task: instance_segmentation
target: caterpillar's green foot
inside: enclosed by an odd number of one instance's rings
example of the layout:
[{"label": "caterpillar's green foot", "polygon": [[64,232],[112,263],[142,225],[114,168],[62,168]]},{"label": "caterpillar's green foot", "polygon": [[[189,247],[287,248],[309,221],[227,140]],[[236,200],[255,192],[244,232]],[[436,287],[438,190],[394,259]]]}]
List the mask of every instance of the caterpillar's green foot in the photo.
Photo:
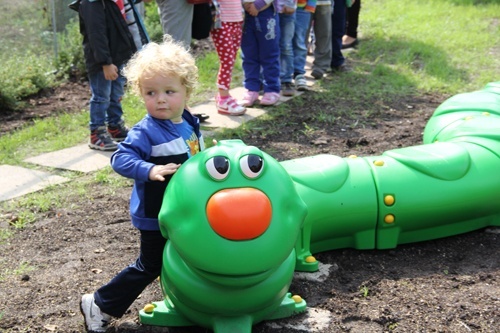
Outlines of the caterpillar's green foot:
[{"label": "caterpillar's green foot", "polygon": [[310,255],[302,257],[296,259],[296,263],[295,270],[297,271],[310,272],[314,272],[319,270],[319,263],[314,256]]},{"label": "caterpillar's green foot", "polygon": [[154,302],[151,304],[147,304],[139,313],[140,322],[143,324],[157,326],[192,326],[197,324],[190,321],[186,318],[177,312],[174,307],[166,304],[167,300],[165,301]]},{"label": "caterpillar's green foot", "polygon": [[279,307],[276,311],[272,313],[268,319],[277,319],[286,318],[306,311],[307,304],[300,296],[296,295],[292,296],[290,292],[285,297]]}]

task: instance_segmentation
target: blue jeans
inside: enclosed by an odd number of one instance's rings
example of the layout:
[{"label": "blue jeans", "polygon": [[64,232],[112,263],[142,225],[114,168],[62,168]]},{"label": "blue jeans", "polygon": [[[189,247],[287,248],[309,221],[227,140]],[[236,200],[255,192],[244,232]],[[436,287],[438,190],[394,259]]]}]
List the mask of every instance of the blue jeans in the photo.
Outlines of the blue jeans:
[{"label": "blue jeans", "polygon": [[311,13],[304,10],[299,9],[296,11],[294,35],[293,41],[294,63],[294,77],[300,74],[305,74],[305,68],[307,53],[307,46],[306,39],[311,19]]},{"label": "blue jeans", "polygon": [[140,254],[136,261],[116,275],[111,281],[97,290],[94,294],[95,302],[100,309],[105,313],[115,317],[121,317],[135,300],[149,284],[155,280],[160,275],[163,261],[163,252],[166,242],[160,231],[147,231],[141,230]]},{"label": "blue jeans", "polygon": [[292,14],[280,14],[280,28],[281,32],[280,41],[280,73],[281,83],[291,83],[292,81],[294,70],[294,56],[292,40],[293,40],[295,28],[295,12]]},{"label": "blue jeans", "polygon": [[346,22],[346,1],[335,0],[334,3],[332,17],[332,34],[331,38],[332,44],[332,52],[331,67],[333,68],[338,67],[344,64],[345,59],[341,51],[342,47],[342,38],[345,32]]},{"label": "blue jeans", "polygon": [[90,101],[90,121],[89,126],[91,131],[106,125],[117,126],[122,120],[123,112],[121,104],[121,100],[124,93],[125,78],[121,75],[117,79],[113,81],[105,79],[103,71],[93,73],[89,73],[89,82],[92,95]]},{"label": "blue jeans", "polygon": [[242,53],[244,54],[242,67],[243,67],[245,77],[244,86],[250,91],[260,91],[261,83],[261,67],[264,78],[264,92],[274,92],[279,93],[281,89],[280,84],[280,53],[279,42],[280,36],[279,17],[274,11],[274,5],[262,11],[256,16],[245,15],[244,29],[242,38],[241,47]]}]

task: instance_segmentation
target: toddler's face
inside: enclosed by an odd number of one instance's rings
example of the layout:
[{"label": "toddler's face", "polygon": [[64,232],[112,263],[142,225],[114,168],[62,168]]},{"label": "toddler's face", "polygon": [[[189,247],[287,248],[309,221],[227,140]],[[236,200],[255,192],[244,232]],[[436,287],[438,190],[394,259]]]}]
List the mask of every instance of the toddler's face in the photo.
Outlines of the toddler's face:
[{"label": "toddler's face", "polygon": [[151,78],[146,78],[141,80],[141,95],[144,100],[147,111],[152,117],[159,119],[168,119],[174,122],[181,122],[182,118],[182,114],[188,98],[187,97],[186,88],[181,82],[180,78],[176,75],[164,76],[157,75]]}]

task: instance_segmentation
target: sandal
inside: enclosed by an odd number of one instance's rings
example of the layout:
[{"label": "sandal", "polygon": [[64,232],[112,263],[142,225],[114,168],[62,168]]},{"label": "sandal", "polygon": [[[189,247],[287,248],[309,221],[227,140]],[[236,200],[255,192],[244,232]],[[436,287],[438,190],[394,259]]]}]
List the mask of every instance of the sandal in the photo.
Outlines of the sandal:
[{"label": "sandal", "polygon": [[260,102],[261,105],[270,106],[275,104],[279,101],[280,97],[279,93],[273,92],[267,92],[265,93],[264,93],[263,97]]},{"label": "sandal", "polygon": [[198,118],[200,123],[203,122],[205,122],[209,117],[209,116],[203,113],[201,114],[197,113],[195,113],[192,115]]}]

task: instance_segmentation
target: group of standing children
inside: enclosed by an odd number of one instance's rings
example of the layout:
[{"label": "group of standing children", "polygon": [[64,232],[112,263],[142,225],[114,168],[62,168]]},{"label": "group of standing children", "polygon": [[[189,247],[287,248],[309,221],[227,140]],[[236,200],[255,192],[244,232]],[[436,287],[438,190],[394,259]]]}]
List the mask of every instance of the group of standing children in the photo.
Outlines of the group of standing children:
[{"label": "group of standing children", "polygon": [[[309,34],[313,29],[315,37],[314,60],[311,76],[319,81],[327,71],[336,71],[341,72],[348,71],[342,51],[343,46],[342,41],[345,31],[347,1],[341,0],[243,0],[243,6],[245,11],[244,26],[241,43],[243,63],[245,93],[241,102],[242,106],[251,106],[258,102],[262,105],[274,105],[280,99],[280,91],[283,96],[294,96],[295,90],[304,91],[308,89],[305,73]],[[259,102],[259,90],[265,91]],[[225,0],[238,2],[240,0]]]}]

